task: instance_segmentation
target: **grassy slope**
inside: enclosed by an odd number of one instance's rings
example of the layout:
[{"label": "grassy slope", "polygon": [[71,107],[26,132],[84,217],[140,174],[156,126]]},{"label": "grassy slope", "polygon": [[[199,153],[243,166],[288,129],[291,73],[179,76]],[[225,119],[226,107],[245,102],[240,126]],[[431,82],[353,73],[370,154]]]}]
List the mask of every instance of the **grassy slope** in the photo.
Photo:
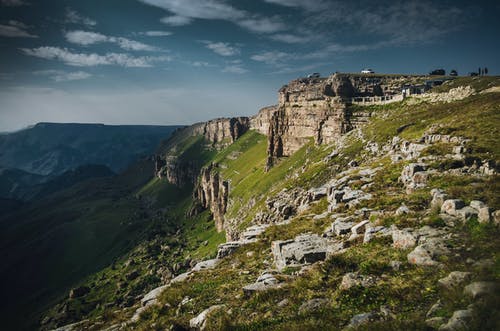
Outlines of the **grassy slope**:
[{"label": "grassy slope", "polygon": [[[266,232],[262,241],[244,247],[214,270],[198,273],[188,282],[172,285],[161,297],[161,305],[148,311],[134,327],[140,330],[163,330],[173,324],[187,326],[189,319],[211,305],[223,303],[232,308],[216,315],[209,321],[209,329],[253,330],[258,329],[299,330],[315,328],[324,329],[340,329],[354,314],[365,312],[385,304],[397,313],[397,318],[387,325],[369,324],[373,330],[425,329],[423,322],[425,313],[438,297],[444,298],[445,308],[438,313],[448,318],[453,310],[464,307],[469,303],[456,292],[444,293],[437,287],[437,280],[453,270],[467,270],[463,257],[494,258],[494,267],[476,271],[484,279],[500,279],[498,229],[472,222],[455,229],[458,240],[453,243],[460,252],[461,258],[451,257],[442,261],[444,267],[439,270],[415,267],[404,263],[398,272],[388,267],[391,260],[405,261],[408,251],[396,251],[385,240],[376,240],[369,244],[353,247],[347,253],[316,266],[305,276],[292,281],[283,289],[264,293],[248,299],[242,296],[241,287],[255,281],[261,271],[272,267],[269,247],[273,240],[293,238],[297,234],[309,231],[319,233],[330,223],[329,219],[313,220],[311,216],[326,211],[326,199],[322,199],[288,225],[271,227]],[[355,159],[362,165],[383,167],[372,186],[373,199],[364,205],[376,209],[395,210],[403,201],[415,212],[407,216],[383,218],[377,221],[384,225],[413,226],[428,224],[442,227],[442,222],[434,213],[425,218],[421,216],[429,201],[429,188],[443,187],[455,198],[480,198],[498,209],[498,176],[489,179],[452,176],[434,176],[428,188],[407,196],[397,180],[405,163],[392,164],[388,158],[372,161],[359,138],[354,135],[347,136],[339,155],[328,162],[321,162],[336,146],[315,146],[309,143],[292,156],[281,160],[269,173],[264,173],[266,138],[251,130],[232,145],[216,154],[205,154],[204,162],[217,161],[223,178],[230,180],[231,203],[226,217],[238,217],[243,228],[263,206],[265,199],[283,189],[298,186],[308,187],[322,184],[347,167],[348,160]],[[190,197],[177,201],[165,215],[169,222],[158,220],[146,241],[116,263],[88,280],[94,287],[90,297],[102,306],[78,314],[78,318],[102,316],[110,324],[129,319],[136,306],[116,312],[116,307],[104,308],[105,304],[124,299],[128,293],[141,293],[161,283],[157,279],[140,277],[119,289],[127,273],[139,269],[145,275],[149,269],[144,266],[159,265],[170,266],[192,257],[199,259],[213,257],[218,243],[223,242],[223,236],[216,233],[207,211],[191,219],[184,216],[190,205]],[[365,139],[384,144],[393,137],[401,126],[413,123],[398,135],[405,139],[418,139],[432,124],[442,124],[440,132],[470,138],[471,156],[500,160],[500,149],[495,128],[500,123],[499,94],[485,94],[448,104],[416,104],[396,103],[353,110],[374,112],[373,118],[363,130]],[[378,286],[366,289],[354,288],[347,292],[339,292],[338,285],[344,273],[355,270],[383,277]],[[141,196],[154,197],[157,208],[168,205],[172,198],[184,196],[162,181],[154,180],[140,191]],[[315,314],[297,314],[298,308],[304,301],[316,297],[328,297],[332,303]],[[181,155],[192,146],[202,147],[195,137],[182,141],[177,150]],[[444,155],[450,148],[438,144],[426,153]],[[446,166],[446,160],[430,165],[438,170]],[[181,308],[176,308],[185,297],[193,299]],[[69,305],[79,306],[85,300],[68,300]],[[281,308],[276,304],[285,298],[289,300],[289,304]],[[183,231],[173,240],[172,235],[179,227]],[[137,262],[135,267],[125,263],[132,258]],[[166,243],[170,248],[167,252],[159,249]],[[479,82],[478,86],[488,86],[489,83]]]},{"label": "grassy slope", "polygon": [[141,162],[121,175],[113,178],[97,179],[83,182],[26,206],[0,219],[0,250],[3,260],[0,270],[2,293],[11,298],[2,302],[1,314],[5,326],[21,329],[35,325],[41,312],[72,285],[87,275],[93,273],[107,265],[114,259],[135,246],[147,218],[143,214],[143,207],[137,199],[127,195],[145,182],[151,174],[152,166],[149,162]]},{"label": "grassy slope", "polygon": [[[394,249],[384,240],[376,240],[369,244],[353,247],[346,253],[316,266],[306,276],[297,278],[283,289],[260,294],[248,299],[242,296],[241,287],[254,281],[262,271],[272,266],[264,262],[273,260],[269,250],[271,240],[288,239],[307,231],[322,233],[329,220],[312,220],[310,214],[319,214],[327,209],[324,199],[289,224],[268,229],[261,242],[245,246],[215,270],[197,274],[188,282],[172,285],[162,296],[162,305],[146,313],[136,327],[141,330],[161,329],[173,323],[186,326],[190,318],[211,305],[223,303],[232,309],[213,315],[208,329],[255,330],[261,329],[298,330],[315,328],[326,329],[340,329],[355,314],[377,309],[381,305],[387,305],[397,313],[397,318],[388,324],[370,323],[371,330],[427,329],[423,322],[425,313],[440,296],[446,306],[438,313],[448,318],[454,310],[466,307],[469,302],[458,291],[442,292],[436,281],[454,270],[473,270],[483,279],[500,279],[498,229],[472,221],[454,229],[458,239],[451,242],[461,257],[451,256],[442,260],[443,269],[413,267],[404,263],[398,272],[388,267],[391,260],[406,261],[407,252]],[[388,159],[380,159],[372,163],[361,142],[354,136],[348,137],[340,155],[325,163],[318,162],[333,148],[307,145],[291,157],[283,160],[267,174],[262,172],[264,144],[255,133],[250,133],[216,158],[228,167],[221,170],[224,176],[232,180],[232,199],[241,198],[227,214],[234,214],[252,198],[257,200],[255,206],[244,211],[250,216],[261,207],[259,201],[283,188],[298,185],[319,184],[332,176],[332,169],[342,170],[347,160],[355,158],[363,165],[383,167],[371,188],[375,198],[365,204],[374,209],[395,210],[404,201],[414,212],[407,216],[378,219],[381,224],[389,225],[394,223],[401,227],[425,225],[442,226],[442,221],[434,214],[422,216],[429,203],[429,190],[433,187],[442,187],[455,198],[484,200],[491,206],[498,208],[498,175],[489,179],[447,175],[432,177],[428,188],[407,195],[397,180],[405,163],[393,165]],[[409,123],[414,123],[401,133],[400,138],[417,139],[433,124],[442,124],[439,132],[471,138],[469,157],[475,157],[500,160],[500,150],[496,128],[500,122],[500,96],[496,93],[472,96],[468,99],[448,104],[426,104],[410,105],[399,103],[356,110],[375,112],[375,116],[363,131],[365,139],[385,143],[397,134],[398,128]],[[358,271],[382,277],[381,283],[373,288],[354,288],[346,292],[338,291],[341,275],[350,271]],[[304,301],[316,297],[328,297],[333,303],[315,314],[297,314],[298,308]],[[494,265],[485,269],[465,265],[465,257],[494,258]],[[426,153],[444,156],[450,151],[439,145]],[[186,296],[193,299],[176,312],[174,308]],[[495,328],[492,319],[482,319],[483,328]],[[235,161],[226,159],[235,151],[242,152]],[[290,302],[280,309],[277,303],[286,298]],[[447,169],[439,162],[430,166],[438,169]]]}]

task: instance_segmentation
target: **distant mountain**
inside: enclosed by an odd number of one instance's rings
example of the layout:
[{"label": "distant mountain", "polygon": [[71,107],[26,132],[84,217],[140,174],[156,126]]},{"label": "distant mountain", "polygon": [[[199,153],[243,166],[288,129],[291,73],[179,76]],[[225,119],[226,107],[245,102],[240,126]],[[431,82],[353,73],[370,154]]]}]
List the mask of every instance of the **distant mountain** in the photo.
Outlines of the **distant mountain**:
[{"label": "distant mountain", "polygon": [[43,182],[48,180],[48,177],[36,174],[33,174],[20,169],[4,168],[0,168],[0,197],[2,198],[9,199],[26,200],[34,195],[33,189],[37,186],[40,187]]},{"label": "distant mountain", "polygon": [[31,127],[17,132],[0,135],[0,166],[7,168],[17,168],[33,174],[54,176],[82,165],[89,164],[103,164],[118,174],[141,157],[153,153],[161,140],[169,137],[178,126],[111,125],[95,124],[79,124],[39,123]]}]

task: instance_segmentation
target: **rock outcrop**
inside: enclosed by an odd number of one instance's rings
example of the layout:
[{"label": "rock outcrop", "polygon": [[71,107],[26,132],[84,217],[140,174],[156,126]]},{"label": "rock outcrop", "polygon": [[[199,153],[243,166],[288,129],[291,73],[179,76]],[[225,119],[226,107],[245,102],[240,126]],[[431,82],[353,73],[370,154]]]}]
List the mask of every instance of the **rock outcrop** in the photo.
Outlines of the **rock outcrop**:
[{"label": "rock outcrop", "polygon": [[217,231],[220,232],[224,229],[224,213],[226,212],[229,190],[229,182],[225,181],[221,178],[217,170],[218,164],[212,164],[201,169],[199,181],[194,193],[196,199],[202,208],[207,209],[209,208],[213,216]]},{"label": "rock outcrop", "polygon": [[319,78],[304,78],[295,80],[284,86],[279,91],[279,105],[272,107],[264,108],[252,121],[253,125],[258,131],[263,132],[267,129],[268,141],[268,159],[267,168],[271,167],[276,158],[293,154],[312,138],[316,144],[329,143],[333,142],[342,135],[366,120],[364,113],[353,114],[349,107],[350,103],[367,102],[375,102],[365,98],[378,98],[376,102],[386,102],[392,100],[393,96],[399,94],[402,77],[392,78],[380,76],[372,76],[368,77],[360,75],[335,74],[325,79]]}]

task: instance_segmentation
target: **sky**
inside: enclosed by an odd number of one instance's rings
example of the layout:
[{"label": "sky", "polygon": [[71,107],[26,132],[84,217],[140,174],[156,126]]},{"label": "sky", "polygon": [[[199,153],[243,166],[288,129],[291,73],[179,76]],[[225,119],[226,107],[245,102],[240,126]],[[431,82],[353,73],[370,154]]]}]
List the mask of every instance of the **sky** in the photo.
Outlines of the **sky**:
[{"label": "sky", "polygon": [[500,1],[422,0],[393,1],[275,0],[0,0],[0,132],[13,131],[41,122],[73,122],[119,124],[189,124],[218,117],[254,115],[261,107],[277,103],[277,89],[291,80],[317,71],[326,77],[334,72],[357,72],[366,67],[380,73],[407,73],[424,74],[435,68],[454,69],[464,75],[481,67],[488,67],[490,75],[500,74]]}]

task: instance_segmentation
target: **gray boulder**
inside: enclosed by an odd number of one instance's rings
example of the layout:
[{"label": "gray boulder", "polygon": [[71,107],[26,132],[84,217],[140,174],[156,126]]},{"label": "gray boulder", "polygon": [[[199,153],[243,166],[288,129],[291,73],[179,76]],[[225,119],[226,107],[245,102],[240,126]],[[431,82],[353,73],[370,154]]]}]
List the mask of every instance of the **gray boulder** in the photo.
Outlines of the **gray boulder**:
[{"label": "gray boulder", "polygon": [[400,230],[394,227],[392,230],[392,233],[393,247],[399,249],[408,249],[414,247],[417,243],[418,239],[418,235],[414,233],[411,229],[404,229]]},{"label": "gray boulder", "polygon": [[317,299],[312,299],[305,302],[299,307],[299,313],[308,313],[321,310],[325,308],[329,303],[330,302],[328,299],[322,298],[315,298]]},{"label": "gray boulder", "polygon": [[194,330],[198,330],[202,331],[205,330],[208,317],[214,312],[221,309],[225,307],[225,305],[215,305],[208,308],[203,311],[198,315],[190,320],[189,325],[190,323],[190,328]]},{"label": "gray boulder", "polygon": [[468,285],[464,288],[464,294],[471,297],[473,299],[477,299],[486,296],[494,294],[498,287],[496,283],[495,282],[481,281],[477,281],[479,282],[474,282]]},{"label": "gray boulder", "polygon": [[339,287],[342,290],[347,290],[354,286],[369,287],[370,287],[376,284],[376,278],[372,276],[368,276],[362,275],[356,272],[351,272],[353,273],[348,273],[343,276],[342,279],[341,283]]},{"label": "gray boulder", "polygon": [[466,331],[471,329],[471,323],[473,319],[473,311],[468,309],[469,310],[459,310],[454,312],[452,316],[447,323],[438,328],[439,331]]},{"label": "gray boulder", "polygon": [[271,243],[271,248],[276,266],[280,271],[289,266],[295,266],[312,263],[325,259],[328,251],[329,241],[315,234],[305,234],[298,236],[293,240],[279,241],[275,241]]},{"label": "gray boulder", "polygon": [[451,290],[460,286],[464,283],[470,280],[472,276],[472,272],[453,271],[447,276],[438,280],[439,285],[449,290]]},{"label": "gray boulder", "polygon": [[462,200],[458,199],[449,199],[444,201],[441,207],[441,212],[450,215],[455,216],[459,216],[457,212],[461,208],[465,207],[465,203]]}]

